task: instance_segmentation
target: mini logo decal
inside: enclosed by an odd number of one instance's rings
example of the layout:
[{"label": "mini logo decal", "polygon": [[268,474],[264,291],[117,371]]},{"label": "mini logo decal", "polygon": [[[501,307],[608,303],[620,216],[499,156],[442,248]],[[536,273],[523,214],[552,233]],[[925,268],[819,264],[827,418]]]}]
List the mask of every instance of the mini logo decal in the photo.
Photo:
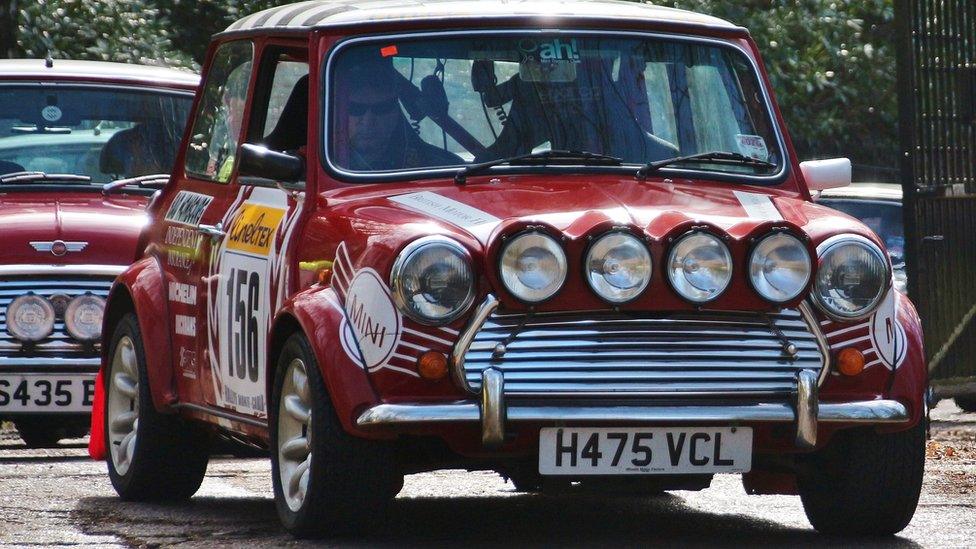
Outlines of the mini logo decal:
[{"label": "mini logo decal", "polygon": [[349,347],[349,339],[354,339],[358,345],[363,365],[369,370],[379,369],[386,365],[399,343],[401,327],[400,313],[394,304],[387,288],[376,271],[367,268],[359,271],[351,281],[345,303],[346,315],[346,329],[349,329],[354,337],[343,336],[345,345]]},{"label": "mini logo decal", "polygon": [[88,242],[77,241],[73,242],[66,242],[59,239],[54,241],[31,241],[30,244],[34,249],[40,252],[49,252],[60,258],[70,252],[79,252],[87,248]]}]

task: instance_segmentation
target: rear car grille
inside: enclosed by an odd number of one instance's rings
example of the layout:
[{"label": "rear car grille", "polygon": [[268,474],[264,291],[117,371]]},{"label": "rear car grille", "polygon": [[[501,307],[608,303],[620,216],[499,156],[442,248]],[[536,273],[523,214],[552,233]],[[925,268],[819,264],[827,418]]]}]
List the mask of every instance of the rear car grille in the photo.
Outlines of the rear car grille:
[{"label": "rear car grille", "polygon": [[[480,391],[482,371],[490,367],[503,372],[506,395],[543,396],[655,396],[667,397],[788,396],[796,390],[796,374],[804,369],[820,372],[826,362],[817,338],[797,309],[768,314],[709,312],[667,315],[607,313],[581,313],[550,315],[492,315],[478,332],[464,358],[464,377],[473,390]],[[790,345],[795,346],[795,355],[786,351]]]},{"label": "rear car grille", "polygon": [[[106,298],[114,279],[109,277],[85,277],[79,276],[63,277],[31,277],[10,277],[0,280],[0,354],[9,364],[19,363],[18,358],[31,359],[38,358],[89,358],[98,356],[98,344],[85,344],[77,342],[67,333],[62,316],[57,317],[52,334],[47,338],[27,347],[11,336],[7,330],[6,314],[8,305],[16,298],[29,292],[48,298],[61,294],[70,298],[87,293]],[[25,359],[26,364],[34,361]]]}]

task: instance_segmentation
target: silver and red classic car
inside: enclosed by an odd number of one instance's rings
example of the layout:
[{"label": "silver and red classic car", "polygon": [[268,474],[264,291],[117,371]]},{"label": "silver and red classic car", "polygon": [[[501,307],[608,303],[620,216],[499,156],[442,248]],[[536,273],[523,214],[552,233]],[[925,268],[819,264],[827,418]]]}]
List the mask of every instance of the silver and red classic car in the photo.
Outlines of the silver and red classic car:
[{"label": "silver and red classic car", "polygon": [[216,430],[270,449],[276,507],[286,529],[300,537],[365,526],[401,488],[404,474],[449,467],[499,471],[521,490],[576,488],[641,492],[706,488],[715,473],[741,473],[748,492],[800,494],[812,525],[822,532],[891,534],[907,526],[917,504],[924,460],[926,375],[918,320],[910,301],[892,288],[892,269],[882,241],[864,224],[810,201],[810,191],[849,184],[849,160],[798,162],[748,31],[709,16],[627,2],[404,2],[304,2],[250,15],[215,37],[173,178],[153,205],[144,254],[116,280],[106,307],[100,414],[93,417],[92,454],[106,457],[111,481],[123,499],[187,499],[206,474],[208,437]]},{"label": "silver and red classic car", "polygon": [[181,137],[198,76],[168,69],[99,62],[51,60],[4,60],[0,62],[0,227],[4,240],[0,256],[0,420],[12,420],[27,446],[49,446],[62,438],[83,436],[88,430],[95,376],[98,371],[102,313],[111,282],[136,257],[137,239],[147,219],[145,209],[152,182],[166,178],[159,175],[170,170]]}]

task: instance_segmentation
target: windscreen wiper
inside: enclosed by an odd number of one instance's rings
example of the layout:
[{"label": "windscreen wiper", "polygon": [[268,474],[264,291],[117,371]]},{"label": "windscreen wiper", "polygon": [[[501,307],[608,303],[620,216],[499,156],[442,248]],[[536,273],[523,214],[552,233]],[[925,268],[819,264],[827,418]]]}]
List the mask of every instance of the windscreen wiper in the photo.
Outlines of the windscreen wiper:
[{"label": "windscreen wiper", "polygon": [[169,182],[170,174],[151,174],[129,178],[119,179],[103,185],[102,190],[102,195],[107,195],[116,190],[128,186],[135,186],[141,189],[159,189],[165,186]]},{"label": "windscreen wiper", "polygon": [[505,164],[514,165],[549,165],[556,164],[573,165],[582,164],[587,165],[618,166],[622,164],[622,160],[617,157],[584,151],[556,150],[546,150],[492,160],[476,164],[468,165],[457,172],[454,179],[456,184],[461,185],[465,183],[468,176],[486,171],[492,167]]},{"label": "windscreen wiper", "polygon": [[54,173],[50,174],[38,171],[21,171],[3,174],[0,174],[0,184],[42,183],[53,182],[72,184],[85,184],[91,182],[91,177],[86,175],[70,174],[58,174]]},{"label": "windscreen wiper", "polygon": [[704,161],[722,164],[726,164],[750,166],[764,168],[775,168],[776,164],[761,160],[738,153],[732,152],[727,152],[715,151],[685,156],[676,157],[648,163],[639,168],[634,176],[640,181],[645,180],[648,175],[655,173],[662,168],[673,165],[687,162]]}]

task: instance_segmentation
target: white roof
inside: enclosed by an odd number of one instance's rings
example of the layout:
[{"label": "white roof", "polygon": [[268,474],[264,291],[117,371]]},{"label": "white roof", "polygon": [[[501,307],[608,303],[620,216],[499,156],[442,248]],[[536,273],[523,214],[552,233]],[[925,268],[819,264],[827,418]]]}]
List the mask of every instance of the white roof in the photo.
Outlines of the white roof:
[{"label": "white roof", "polygon": [[243,18],[229,26],[225,32],[243,31],[257,29],[308,29],[318,27],[409,20],[534,17],[555,22],[560,18],[620,19],[653,21],[743,31],[740,27],[719,18],[693,12],[641,3],[613,0],[465,0],[372,0],[362,1],[338,0],[315,0],[290,4],[262,11]]}]

